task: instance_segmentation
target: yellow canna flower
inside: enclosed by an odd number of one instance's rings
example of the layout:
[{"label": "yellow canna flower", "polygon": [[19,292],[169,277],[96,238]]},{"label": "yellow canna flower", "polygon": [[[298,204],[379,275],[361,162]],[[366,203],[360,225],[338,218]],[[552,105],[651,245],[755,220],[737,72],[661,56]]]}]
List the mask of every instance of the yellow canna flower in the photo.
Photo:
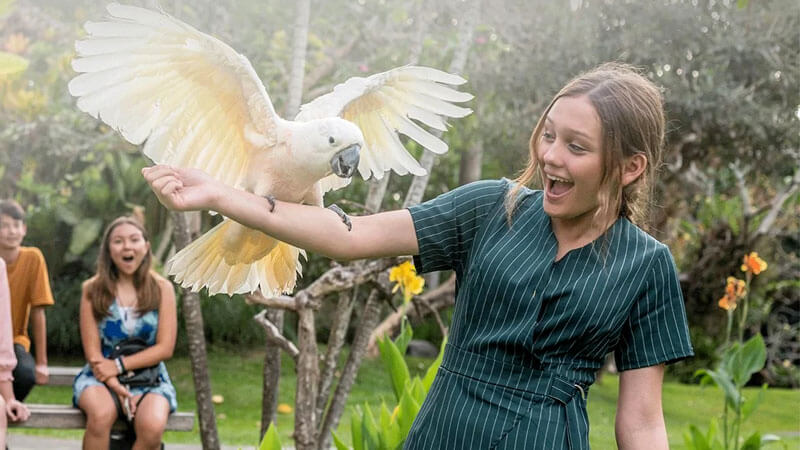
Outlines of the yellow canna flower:
[{"label": "yellow canna flower", "polygon": [[414,295],[418,295],[422,292],[424,285],[424,279],[416,274],[416,269],[410,261],[405,261],[391,269],[389,274],[390,282],[398,283],[393,288],[393,293],[400,289],[402,290],[404,303],[408,303]]},{"label": "yellow canna flower", "polygon": [[743,261],[741,268],[742,272],[749,272],[754,275],[758,275],[767,268],[767,263],[758,256],[757,252],[752,252],[749,254],[744,256]]}]

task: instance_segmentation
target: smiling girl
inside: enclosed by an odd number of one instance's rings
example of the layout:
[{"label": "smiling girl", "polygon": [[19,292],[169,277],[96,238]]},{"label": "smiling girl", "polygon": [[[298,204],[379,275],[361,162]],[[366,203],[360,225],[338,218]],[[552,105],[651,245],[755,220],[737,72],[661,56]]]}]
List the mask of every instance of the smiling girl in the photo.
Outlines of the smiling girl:
[{"label": "smiling girl", "polygon": [[[337,215],[322,208],[279,202],[272,211],[267,200],[223,185],[198,171],[162,166],[144,169],[143,173],[162,203],[177,210],[211,209],[290,244],[342,260],[413,254],[418,273],[454,269],[458,280],[452,326],[441,367],[404,445],[408,449],[589,449],[586,398],[606,354],[614,351],[621,374],[616,421],[616,440],[620,449],[668,449],[667,436],[660,402],[664,364],[692,355],[682,296],[673,260],[668,248],[642,230],[648,198],[663,146],[665,121],[659,89],[629,66],[612,63],[603,65],[570,81],[554,98],[535,127],[530,142],[530,163],[517,180],[482,181],[463,186],[409,209],[352,218],[352,232],[342,225]],[[535,180],[541,182],[542,191],[526,187]]]},{"label": "smiling girl", "polygon": [[[111,428],[118,417],[118,409],[112,395],[116,395],[130,413],[136,435],[135,449],[159,449],[168,414],[177,408],[175,391],[163,362],[172,356],[177,330],[175,297],[171,283],[151,270],[152,258],[149,241],[142,226],[133,218],[121,217],[116,219],[106,228],[98,256],[96,274],[84,283],[80,305],[80,325],[83,348],[88,363],[75,378],[73,403],[86,413],[87,425],[83,443],[83,449],[108,448]],[[120,383],[117,376],[126,371],[155,365],[159,367],[159,383],[152,387],[129,388]],[[135,354],[114,359],[109,358],[114,345],[129,337],[140,337],[150,346]]]}]

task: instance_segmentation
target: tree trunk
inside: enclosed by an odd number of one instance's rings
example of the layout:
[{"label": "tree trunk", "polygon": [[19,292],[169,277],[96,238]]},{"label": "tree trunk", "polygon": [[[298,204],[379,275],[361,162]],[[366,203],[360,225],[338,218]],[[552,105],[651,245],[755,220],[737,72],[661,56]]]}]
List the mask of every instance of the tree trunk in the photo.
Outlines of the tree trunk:
[{"label": "tree trunk", "polygon": [[[275,414],[277,409],[279,388],[281,352],[281,348],[268,340],[265,342],[265,356],[262,371],[262,408],[260,437],[263,438],[271,422],[276,422],[276,418]],[[278,330],[282,330],[284,323],[284,311],[279,309],[267,308],[267,319],[275,325]]]},{"label": "tree trunk", "polygon": [[[182,301],[182,309],[187,333],[199,424],[202,446],[204,450],[219,450],[220,444],[216,425],[214,408],[211,399],[212,394],[210,379],[208,371],[207,354],[205,344],[203,320],[199,297],[197,293],[180,288]],[[198,220],[192,220],[189,216],[193,213],[185,213],[173,212],[172,217],[175,228],[174,242],[178,249],[182,249],[194,239],[190,223],[200,224]],[[200,228],[195,228],[195,234]],[[199,217],[199,213],[192,214]]]},{"label": "tree trunk", "polygon": [[351,291],[340,291],[336,311],[331,326],[330,336],[328,341],[328,345],[323,362],[317,396],[316,411],[316,415],[319,419],[323,416],[328,402],[330,391],[338,361],[338,357],[345,340],[346,334],[349,326],[353,308],[358,294],[358,286]]},{"label": "tree trunk", "polygon": [[315,450],[317,439],[316,421],[317,423],[316,406],[317,379],[319,375],[318,358],[318,349],[316,341],[315,324],[315,311],[310,307],[303,307],[298,310],[298,347],[300,351],[296,366],[297,370],[296,393],[295,426],[294,434],[296,450]]},{"label": "tree trunk", "polygon": [[309,21],[310,15],[310,0],[300,0],[296,2],[297,9],[294,26],[292,50],[292,62],[290,68],[289,89],[288,102],[285,109],[285,116],[287,119],[294,118],[298,112],[301,104],[304,80],[305,63]]},{"label": "tree trunk", "polygon": [[462,153],[460,161],[459,176],[459,185],[463,185],[481,179],[482,159],[484,151],[482,140],[477,140],[472,142]]},{"label": "tree trunk", "polygon": [[331,432],[337,425],[345,406],[348,395],[351,389],[364,356],[371,331],[377,323],[380,315],[379,290],[372,289],[366,301],[359,319],[359,324],[349,354],[338,383],[332,400],[325,416],[318,435],[318,449],[329,449],[331,438]]}]

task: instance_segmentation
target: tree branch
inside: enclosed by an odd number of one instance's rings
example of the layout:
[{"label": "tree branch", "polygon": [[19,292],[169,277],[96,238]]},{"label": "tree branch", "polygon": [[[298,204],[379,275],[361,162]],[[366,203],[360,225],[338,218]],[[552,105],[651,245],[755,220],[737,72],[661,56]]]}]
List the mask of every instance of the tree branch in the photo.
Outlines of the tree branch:
[{"label": "tree branch", "polygon": [[746,222],[752,217],[754,213],[750,196],[745,179],[746,170],[741,168],[739,161],[734,162],[729,165],[736,179],[742,202],[743,209],[743,213]]},{"label": "tree branch", "polygon": [[780,192],[774,197],[769,211],[760,224],[756,232],[756,237],[770,234],[771,228],[781,211],[781,209],[786,200],[791,197],[800,185],[800,169],[796,169],[793,177],[789,184]]},{"label": "tree branch", "polygon": [[267,339],[277,345],[289,354],[296,362],[299,355],[299,350],[292,342],[285,338],[274,324],[266,318],[267,310],[263,310],[254,316],[254,320],[262,326],[265,330]]},{"label": "tree branch", "polygon": [[245,295],[245,301],[249,304],[261,304],[273,308],[296,311],[297,309],[297,303],[294,297],[284,295],[276,297],[266,297],[259,291],[255,291],[255,292]]}]

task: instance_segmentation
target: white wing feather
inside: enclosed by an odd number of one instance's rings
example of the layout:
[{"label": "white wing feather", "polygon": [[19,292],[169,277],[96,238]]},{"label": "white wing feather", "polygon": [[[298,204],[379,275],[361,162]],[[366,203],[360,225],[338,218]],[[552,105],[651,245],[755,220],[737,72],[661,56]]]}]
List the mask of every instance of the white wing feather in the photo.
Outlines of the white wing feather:
[{"label": "white wing feather", "polygon": [[[461,118],[471,113],[471,109],[458,106],[451,103],[466,102],[474,97],[469,93],[461,92],[444,85],[460,85],[466,82],[463,78],[427,67],[405,66],[365,78],[355,77],[335,87],[333,91],[302,106],[295,120],[306,121],[320,118],[338,116],[351,121],[360,127],[365,138],[366,148],[362,149],[358,171],[364,179],[374,176],[380,180],[386,171],[393,170],[399,174],[425,175],[425,171],[403,145],[397,133],[405,135],[431,151],[441,154],[447,151],[447,144],[418,125],[414,120],[439,131],[446,131],[445,117]],[[333,178],[329,184],[323,179],[323,189],[342,187]]]},{"label": "white wing feather", "polygon": [[78,98],[77,104],[79,108],[118,130],[126,140],[137,145],[145,142],[144,153],[157,163],[199,168],[227,184],[242,187],[250,156],[251,143],[244,137],[247,125],[264,137],[268,145],[276,141],[276,125],[282,120],[276,114],[264,87],[248,60],[224,43],[164,14],[137,7],[111,4],[107,8],[111,18],[105,22],[88,22],[84,25],[89,37],[75,44],[78,57],[72,62],[73,69],[80,74],[69,83],[69,92]]}]

